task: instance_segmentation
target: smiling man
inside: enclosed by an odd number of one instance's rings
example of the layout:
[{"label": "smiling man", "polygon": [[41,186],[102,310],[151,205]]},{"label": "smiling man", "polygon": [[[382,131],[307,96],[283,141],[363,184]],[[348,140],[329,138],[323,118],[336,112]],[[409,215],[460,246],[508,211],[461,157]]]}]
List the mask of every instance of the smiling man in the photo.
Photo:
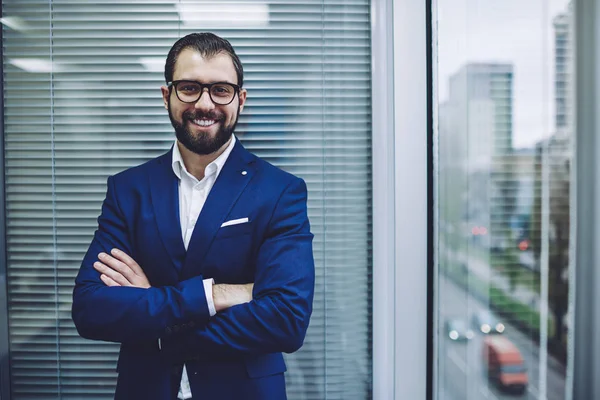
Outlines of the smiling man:
[{"label": "smiling man", "polygon": [[80,336],[91,339],[122,343],[117,368],[119,374],[115,399],[140,399],[286,399],[283,352],[294,352],[302,346],[311,314],[314,289],[314,266],[311,235],[307,213],[307,193],[304,181],[271,165],[245,150],[233,133],[246,101],[242,64],[229,42],[210,33],[188,35],[175,43],[167,56],[162,96],[176,135],[174,146],[164,155],[110,177],[96,233],[82,263],[74,288],[72,316]]}]

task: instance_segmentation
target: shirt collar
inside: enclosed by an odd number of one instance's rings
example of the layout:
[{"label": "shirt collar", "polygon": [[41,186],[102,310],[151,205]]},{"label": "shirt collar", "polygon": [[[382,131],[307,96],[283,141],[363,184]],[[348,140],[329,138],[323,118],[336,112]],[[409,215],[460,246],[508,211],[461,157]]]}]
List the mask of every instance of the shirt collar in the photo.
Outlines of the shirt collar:
[{"label": "shirt collar", "polygon": [[[228,158],[232,151],[236,141],[235,135],[233,135],[228,146],[215,160],[208,164],[205,170],[205,174],[209,175],[215,172],[217,177],[218,176]],[[184,162],[178,147],[178,142],[176,138],[173,148],[172,161],[172,167],[173,171],[180,181],[182,178],[182,173],[184,172],[191,176],[187,170],[185,166]]]}]

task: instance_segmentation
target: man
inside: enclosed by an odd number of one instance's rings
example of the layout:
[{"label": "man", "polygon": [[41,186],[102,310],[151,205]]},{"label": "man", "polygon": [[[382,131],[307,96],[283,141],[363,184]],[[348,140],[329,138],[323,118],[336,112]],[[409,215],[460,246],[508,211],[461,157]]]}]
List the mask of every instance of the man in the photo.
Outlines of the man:
[{"label": "man", "polygon": [[122,343],[117,367],[118,377],[115,399],[286,399],[282,352],[292,353],[302,346],[311,314],[314,289],[314,264],[306,201],[306,185],[302,180],[276,168],[245,150],[233,134],[240,113],[244,108],[247,92],[243,87],[243,68],[229,41],[208,33],[188,35],[176,42],[168,54],[165,67],[166,86],[161,87],[164,102],[176,134],[175,144],[169,152],[140,166],[135,167],[108,178],[107,192],[95,234],[77,277],[73,297],[72,315],[80,336],[91,339]]}]

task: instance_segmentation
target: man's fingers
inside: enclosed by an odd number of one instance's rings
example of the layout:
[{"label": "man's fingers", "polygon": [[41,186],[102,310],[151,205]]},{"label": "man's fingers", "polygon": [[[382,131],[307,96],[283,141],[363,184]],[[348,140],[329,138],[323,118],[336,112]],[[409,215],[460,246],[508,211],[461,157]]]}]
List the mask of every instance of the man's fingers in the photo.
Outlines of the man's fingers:
[{"label": "man's fingers", "polygon": [[127,254],[119,249],[113,248],[111,251],[111,255],[121,261],[132,269],[135,274],[140,275],[144,275],[143,271],[137,262]]},{"label": "man's fingers", "polygon": [[123,286],[131,286],[141,288],[150,288],[151,286],[149,281],[145,274],[137,262],[124,252],[117,249],[111,249],[111,255],[103,252],[98,254],[99,261],[93,267],[105,274],[116,282]]},{"label": "man's fingers", "polygon": [[100,262],[95,262],[93,265],[95,269],[108,278],[116,283],[120,286],[131,286],[131,284],[122,274],[110,267]]},{"label": "man's fingers", "polygon": [[106,275],[102,274],[101,273],[100,279],[108,286],[122,286]]},{"label": "man's fingers", "polygon": [[132,284],[136,274],[128,265],[115,258],[109,254],[104,253],[100,253],[99,256],[100,262],[104,264],[120,274]]}]

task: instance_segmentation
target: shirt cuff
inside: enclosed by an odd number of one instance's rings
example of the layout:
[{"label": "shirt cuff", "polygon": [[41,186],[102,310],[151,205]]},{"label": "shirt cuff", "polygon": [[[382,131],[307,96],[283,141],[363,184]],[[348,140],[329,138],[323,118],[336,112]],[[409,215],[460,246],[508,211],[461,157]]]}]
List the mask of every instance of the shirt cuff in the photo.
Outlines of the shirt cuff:
[{"label": "shirt cuff", "polygon": [[204,279],[203,281],[206,298],[210,316],[213,317],[216,313],[216,311],[213,298],[213,291],[214,279],[210,278],[208,279]]}]

